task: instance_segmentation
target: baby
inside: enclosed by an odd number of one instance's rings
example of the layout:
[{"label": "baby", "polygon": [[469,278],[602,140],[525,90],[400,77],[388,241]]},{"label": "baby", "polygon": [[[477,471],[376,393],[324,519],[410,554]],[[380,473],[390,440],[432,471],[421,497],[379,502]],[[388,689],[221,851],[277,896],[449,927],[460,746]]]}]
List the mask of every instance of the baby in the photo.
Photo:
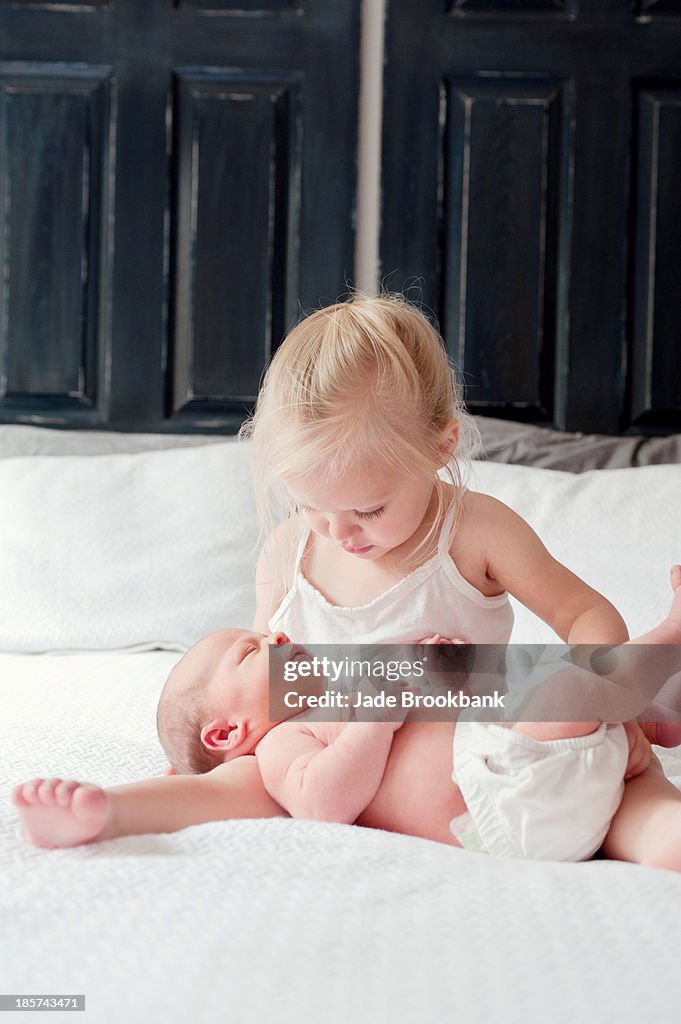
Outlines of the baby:
[{"label": "baby", "polygon": [[[171,831],[214,819],[281,815],[349,823],[399,832],[501,855],[579,861],[593,855],[603,843],[624,791],[624,781],[647,768],[650,748],[641,749],[639,728],[598,722],[522,723],[512,726],[466,722],[373,721],[323,722],[306,712],[275,723],[269,721],[270,645],[290,643],[285,633],[265,634],[226,628],[202,639],[182,658],[169,677],[159,700],[157,723],[161,743],[177,775],[104,790],[90,785],[56,779],[34,780],[15,789],[14,798],[29,841],[40,847],[65,847],[128,834]],[[681,638],[681,572],[676,572],[673,608],[664,623],[637,642],[677,644]],[[236,807],[234,782],[241,774],[248,783],[248,799]],[[304,659],[308,652],[295,647],[291,655]]]}]

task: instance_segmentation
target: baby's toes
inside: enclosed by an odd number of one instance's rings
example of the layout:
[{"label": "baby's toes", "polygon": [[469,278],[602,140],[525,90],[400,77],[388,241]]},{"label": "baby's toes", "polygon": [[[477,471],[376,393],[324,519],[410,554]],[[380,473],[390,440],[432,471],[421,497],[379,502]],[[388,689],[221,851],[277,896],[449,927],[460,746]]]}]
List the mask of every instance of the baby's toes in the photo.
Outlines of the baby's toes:
[{"label": "baby's toes", "polygon": [[12,802],[17,806],[27,806],[29,802],[25,794],[25,792],[31,784],[29,783],[23,783],[18,785],[12,790],[11,797]]},{"label": "baby's toes", "polygon": [[40,803],[39,788],[42,784],[44,780],[41,778],[36,778],[20,785],[14,792],[14,802],[20,806],[29,806]]},{"label": "baby's toes", "polygon": [[54,778],[50,778],[42,781],[37,790],[40,801],[44,804],[53,804],[55,800],[55,787],[61,780]]},{"label": "baby's toes", "polygon": [[54,797],[57,804],[62,807],[68,807],[71,803],[74,791],[78,784],[72,780],[60,780],[54,790]]}]

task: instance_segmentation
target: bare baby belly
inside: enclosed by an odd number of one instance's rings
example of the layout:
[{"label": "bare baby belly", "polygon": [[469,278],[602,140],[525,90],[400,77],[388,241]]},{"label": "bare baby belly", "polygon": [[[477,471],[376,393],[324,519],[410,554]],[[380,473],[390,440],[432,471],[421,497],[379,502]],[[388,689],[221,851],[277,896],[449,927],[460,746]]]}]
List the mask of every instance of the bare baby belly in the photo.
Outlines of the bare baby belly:
[{"label": "bare baby belly", "polygon": [[451,781],[454,723],[406,722],[395,735],[383,779],[376,796],[357,820],[357,824],[426,838],[456,846],[460,845],[450,831],[449,824],[452,818],[464,813],[466,807],[458,787]]}]

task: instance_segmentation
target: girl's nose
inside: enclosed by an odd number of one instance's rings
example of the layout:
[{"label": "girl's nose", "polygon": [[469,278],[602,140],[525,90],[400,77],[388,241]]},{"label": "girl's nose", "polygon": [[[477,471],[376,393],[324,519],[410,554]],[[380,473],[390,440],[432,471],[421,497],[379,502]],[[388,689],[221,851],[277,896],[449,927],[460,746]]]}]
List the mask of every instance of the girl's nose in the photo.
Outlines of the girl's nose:
[{"label": "girl's nose", "polygon": [[280,631],[271,633],[269,640],[270,644],[275,645],[280,645],[290,643],[288,636],[284,633]]},{"label": "girl's nose", "polygon": [[338,517],[336,518],[330,518],[328,526],[330,537],[337,542],[341,542],[351,537],[356,527],[349,521]]}]

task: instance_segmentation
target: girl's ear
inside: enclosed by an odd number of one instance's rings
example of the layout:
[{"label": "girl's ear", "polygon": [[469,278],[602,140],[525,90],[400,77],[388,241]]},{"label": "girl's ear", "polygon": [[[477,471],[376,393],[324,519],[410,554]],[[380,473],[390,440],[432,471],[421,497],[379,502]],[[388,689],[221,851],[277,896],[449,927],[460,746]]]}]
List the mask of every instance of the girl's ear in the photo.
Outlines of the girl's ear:
[{"label": "girl's ear", "polygon": [[441,433],[441,447],[445,456],[445,460],[442,465],[446,465],[453,456],[457,447],[459,436],[459,423],[457,419],[452,418],[446,424]]},{"label": "girl's ear", "polygon": [[200,736],[203,746],[209,750],[222,752],[226,761],[234,756],[236,750],[240,748],[246,738],[247,730],[245,722],[230,722],[225,719],[214,719],[202,728]]}]

